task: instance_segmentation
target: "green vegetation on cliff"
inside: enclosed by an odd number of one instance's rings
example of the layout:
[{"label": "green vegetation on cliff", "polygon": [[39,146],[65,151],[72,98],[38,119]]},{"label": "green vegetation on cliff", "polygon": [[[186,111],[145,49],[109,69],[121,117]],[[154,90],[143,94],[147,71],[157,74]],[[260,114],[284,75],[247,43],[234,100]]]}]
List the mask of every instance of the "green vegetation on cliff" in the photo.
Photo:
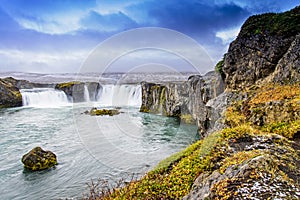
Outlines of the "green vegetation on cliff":
[{"label": "green vegetation on cliff", "polygon": [[215,69],[215,71],[221,75],[223,78],[225,75],[223,69],[224,61],[224,57],[216,64]]},{"label": "green vegetation on cliff", "polygon": [[300,31],[300,6],[297,6],[297,7],[289,11],[282,13],[269,13],[251,16],[244,24],[239,35],[239,36],[243,37],[247,37],[258,34],[262,34],[275,35],[286,37],[293,36],[299,33]]}]

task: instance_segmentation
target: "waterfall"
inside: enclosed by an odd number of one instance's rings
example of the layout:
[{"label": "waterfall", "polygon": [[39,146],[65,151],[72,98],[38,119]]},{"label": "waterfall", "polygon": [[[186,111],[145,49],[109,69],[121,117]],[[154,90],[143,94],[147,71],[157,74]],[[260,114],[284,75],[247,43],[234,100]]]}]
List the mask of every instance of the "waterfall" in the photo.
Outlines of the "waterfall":
[{"label": "waterfall", "polygon": [[108,106],[140,106],[141,104],[142,97],[141,96],[141,86],[139,85],[102,85],[102,89],[98,94],[97,100],[100,104]]},{"label": "waterfall", "polygon": [[87,85],[84,85],[84,101],[86,102],[90,102],[90,96],[89,91]]},{"label": "waterfall", "polygon": [[[102,85],[102,86],[97,93],[96,102],[101,105],[108,106],[131,106],[140,107],[142,98],[141,95],[141,85]],[[33,89],[24,89],[20,90],[22,95],[23,106],[38,107],[57,107],[61,106],[70,105],[71,102],[63,91],[52,89],[54,88],[35,88]],[[81,92],[81,98],[86,102],[95,102],[90,98],[90,94],[87,86],[84,86],[83,95]]]},{"label": "waterfall", "polygon": [[20,91],[22,95],[23,106],[38,107],[55,107],[64,106],[69,104],[69,101],[66,94],[62,91],[56,90],[52,88],[35,88],[33,89],[24,89],[20,90]]}]

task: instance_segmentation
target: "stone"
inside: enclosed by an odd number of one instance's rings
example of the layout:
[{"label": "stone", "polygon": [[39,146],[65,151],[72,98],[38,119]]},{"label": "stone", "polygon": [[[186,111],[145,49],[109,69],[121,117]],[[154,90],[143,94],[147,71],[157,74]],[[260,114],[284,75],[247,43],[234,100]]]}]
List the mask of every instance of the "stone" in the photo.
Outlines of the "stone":
[{"label": "stone", "polygon": [[[246,196],[250,199],[266,199],[266,197],[278,198],[281,196],[276,191],[279,190],[290,199],[298,199],[300,195],[296,193],[300,191],[297,183],[299,182],[299,169],[300,163],[297,157],[289,156],[283,156],[282,149],[286,150],[285,154],[289,155],[291,153],[295,150],[299,150],[299,146],[292,142],[295,146],[290,146],[288,141],[282,137],[274,136],[252,136],[246,144],[243,140],[238,140],[229,144],[231,148],[228,148],[234,152],[228,152],[228,157],[234,153],[241,152],[247,152],[251,150],[259,150],[261,155],[249,158],[249,159],[241,163],[229,165],[222,174],[218,168],[210,173],[201,173],[194,182],[190,193],[183,198],[185,200],[192,199],[219,199],[223,197],[222,188],[226,191],[226,195],[230,195],[229,199],[235,198],[242,199]],[[290,181],[287,181],[278,174],[274,175],[272,170],[276,169],[279,168],[286,173]],[[263,145],[265,148],[259,148]],[[279,147],[278,143],[282,144]],[[272,188],[276,189],[275,191]]]},{"label": "stone", "polygon": [[25,80],[18,80],[11,77],[6,77],[8,78],[4,78],[4,80],[10,83],[19,89],[24,89],[41,88],[52,88],[56,85],[55,84],[45,83],[38,83],[32,82]]},{"label": "stone", "polygon": [[274,72],[270,77],[267,82],[275,81],[274,82],[285,84],[286,83],[296,83],[300,81],[300,33],[299,36],[298,34],[288,50],[280,60],[277,65]]},{"label": "stone", "polygon": [[[253,16],[248,19],[242,27],[238,37],[231,43],[227,53],[225,55],[222,70],[226,76],[225,81],[227,88],[234,90],[243,89],[263,81],[274,73],[273,80],[280,82],[284,81],[286,82],[299,80],[299,35],[300,30],[293,26],[299,27],[297,23],[299,24],[299,14],[300,6],[284,13],[275,14],[273,13]],[[281,20],[289,18],[288,23],[284,22]]]},{"label": "stone", "polygon": [[24,167],[33,171],[35,171],[47,169],[52,167],[56,165],[57,164],[57,160],[56,156],[53,152],[49,151],[45,151],[40,147],[35,147],[28,153],[24,155],[23,154],[22,161],[23,165],[24,163]]},{"label": "stone", "polygon": [[92,116],[98,116],[107,115],[111,116],[120,114],[120,111],[117,109],[101,109],[93,108],[89,111],[87,111],[83,113],[88,114]]},{"label": "stone", "polygon": [[224,91],[225,85],[220,75],[214,72],[208,72],[205,76],[195,75],[189,77],[187,81],[183,82],[155,83],[142,82],[142,103],[140,111],[149,113],[160,114],[171,117],[179,117],[183,123],[197,124],[199,130],[198,131],[201,136],[204,136],[207,130],[211,128],[209,126],[210,116],[215,113],[210,113],[210,108],[205,105],[209,100],[217,97]]},{"label": "stone", "polygon": [[14,78],[10,78],[8,79],[0,79],[0,108],[13,107],[23,106],[22,105],[22,96],[18,88],[12,83],[8,80],[10,79],[12,80]]}]

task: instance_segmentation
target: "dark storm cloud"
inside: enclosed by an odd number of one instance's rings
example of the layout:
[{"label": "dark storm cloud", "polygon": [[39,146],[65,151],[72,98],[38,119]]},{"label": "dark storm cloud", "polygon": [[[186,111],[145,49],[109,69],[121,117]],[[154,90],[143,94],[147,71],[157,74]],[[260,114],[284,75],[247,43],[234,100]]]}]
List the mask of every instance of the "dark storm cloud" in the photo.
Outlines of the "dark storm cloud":
[{"label": "dark storm cloud", "polygon": [[68,71],[73,66],[78,67],[82,61],[82,57],[87,55],[97,44],[114,35],[133,28],[152,26],[172,29],[188,35],[204,46],[215,62],[225,53],[229,42],[233,40],[242,24],[250,15],[266,12],[279,12],[289,10],[300,3],[296,0],[275,1],[261,0],[191,0],[187,1],[179,0],[166,0],[162,1],[152,0],[132,0],[122,1],[100,0],[7,0],[0,0],[0,62],[1,70],[12,68],[18,71],[18,66],[22,65],[21,71],[31,70],[30,63],[38,70],[37,63],[48,67],[49,71],[58,69],[55,65],[70,66],[61,71]]}]

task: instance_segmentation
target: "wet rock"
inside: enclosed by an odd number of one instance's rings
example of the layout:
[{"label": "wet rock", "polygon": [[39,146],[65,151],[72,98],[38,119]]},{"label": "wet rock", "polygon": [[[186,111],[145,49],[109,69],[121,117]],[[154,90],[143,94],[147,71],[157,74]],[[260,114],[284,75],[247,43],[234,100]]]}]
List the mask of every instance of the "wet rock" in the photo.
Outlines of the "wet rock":
[{"label": "wet rock", "polygon": [[29,169],[34,171],[47,169],[52,167],[56,165],[57,163],[56,155],[53,152],[49,151],[45,151],[40,147],[36,147],[29,152],[22,157],[22,163],[23,163],[25,168]]},{"label": "wet rock", "polygon": [[9,107],[15,107],[22,106],[22,96],[19,90],[14,84],[9,81],[9,79],[13,79],[14,78],[10,78],[8,79],[0,79],[0,108]]},{"label": "wet rock", "polygon": [[140,108],[140,112],[151,113],[155,113],[157,114],[162,112],[162,107],[164,103],[165,91],[165,86],[161,84],[150,83],[146,82],[142,82],[141,84],[142,90],[142,104]]},{"label": "wet rock", "polygon": [[121,112],[117,109],[101,109],[93,108],[89,111],[86,111],[83,113],[88,114],[92,116],[98,116],[107,115],[111,116],[120,114]]}]

